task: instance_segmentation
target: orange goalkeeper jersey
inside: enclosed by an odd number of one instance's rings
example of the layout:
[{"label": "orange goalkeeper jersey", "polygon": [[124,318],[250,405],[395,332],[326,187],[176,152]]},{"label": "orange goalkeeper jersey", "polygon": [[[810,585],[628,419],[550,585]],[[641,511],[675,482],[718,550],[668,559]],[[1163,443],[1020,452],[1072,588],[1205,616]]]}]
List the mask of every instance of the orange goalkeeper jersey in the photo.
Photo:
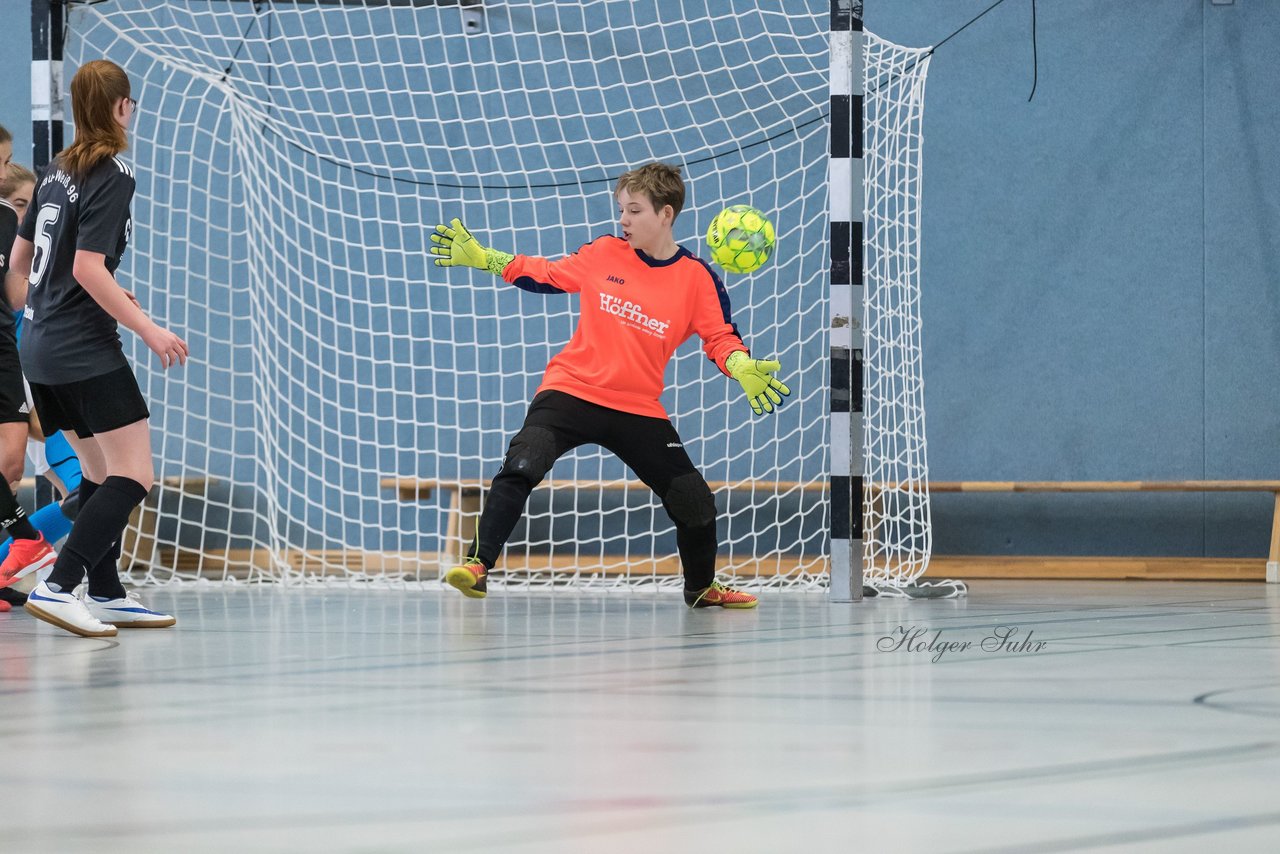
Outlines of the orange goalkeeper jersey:
[{"label": "orange goalkeeper jersey", "polygon": [[609,408],[640,415],[667,418],[659,398],[663,391],[665,367],[678,347],[696,333],[701,338],[706,355],[725,373],[724,360],[734,351],[747,350],[732,321],[728,296],[723,284],[709,266],[681,246],[671,259],[658,261],[635,249],[621,237],[603,236],[580,248],[577,252],[556,261],[518,254],[503,270],[503,279],[523,289],[541,293],[580,293],[580,317],[571,341],[548,364],[538,391],[558,390]]}]

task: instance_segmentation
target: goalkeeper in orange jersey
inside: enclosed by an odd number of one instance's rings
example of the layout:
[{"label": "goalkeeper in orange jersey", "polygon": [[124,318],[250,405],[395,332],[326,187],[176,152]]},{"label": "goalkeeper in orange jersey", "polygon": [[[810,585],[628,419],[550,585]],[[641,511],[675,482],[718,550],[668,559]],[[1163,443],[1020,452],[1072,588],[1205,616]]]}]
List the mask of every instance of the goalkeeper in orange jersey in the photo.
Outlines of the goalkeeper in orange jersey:
[{"label": "goalkeeper in orange jersey", "polygon": [[446,573],[445,581],[473,599],[486,596],[488,575],[523,511],[528,496],[562,454],[583,444],[597,444],[617,455],[658,496],[674,524],[684,576],[684,598],[689,607],[754,608],[756,597],[714,581],[717,546],[715,499],[708,485],[694,466],[660,401],[665,367],[681,343],[697,333],[710,360],[742,386],[755,413],[772,412],[790,390],[773,376],[780,363],[751,358],[731,319],[727,290],[709,266],[673,240],[673,223],[684,205],[685,187],[678,168],[654,162],[621,175],[615,190],[622,236],[602,236],[557,261],[484,248],[457,218],[431,235],[436,265],[482,268],[529,292],[580,294],[580,319],[570,342],[549,363],[519,432],[512,438],[500,471],[493,479],[467,559]]}]

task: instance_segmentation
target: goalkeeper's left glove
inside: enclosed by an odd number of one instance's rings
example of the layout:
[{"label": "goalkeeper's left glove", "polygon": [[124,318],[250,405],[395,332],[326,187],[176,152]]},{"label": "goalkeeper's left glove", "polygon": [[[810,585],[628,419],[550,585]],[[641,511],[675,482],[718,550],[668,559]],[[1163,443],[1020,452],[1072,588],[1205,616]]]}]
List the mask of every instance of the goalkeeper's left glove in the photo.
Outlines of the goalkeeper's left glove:
[{"label": "goalkeeper's left glove", "polygon": [[449,226],[438,225],[430,236],[433,243],[431,253],[436,256],[435,264],[439,266],[468,266],[488,271],[496,275],[501,275],[503,270],[515,257],[511,254],[483,247],[466,228],[459,219],[454,217]]},{"label": "goalkeeper's left glove", "polygon": [[775,410],[773,406],[782,404],[782,396],[790,396],[790,389],[771,375],[781,368],[778,361],[752,359],[745,351],[735,351],[726,359],[725,366],[733,378],[739,381],[748,397],[752,409],[758,415]]}]

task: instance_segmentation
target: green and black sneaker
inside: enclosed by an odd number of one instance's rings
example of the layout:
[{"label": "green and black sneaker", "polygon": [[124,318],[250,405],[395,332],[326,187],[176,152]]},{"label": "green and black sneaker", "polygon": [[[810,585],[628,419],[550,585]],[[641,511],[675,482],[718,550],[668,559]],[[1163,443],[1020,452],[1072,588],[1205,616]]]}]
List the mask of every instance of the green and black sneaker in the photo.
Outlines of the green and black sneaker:
[{"label": "green and black sneaker", "polygon": [[684,590],[684,597],[686,604],[691,608],[721,607],[731,609],[749,609],[754,608],[759,604],[756,596],[727,586],[719,582],[713,582],[710,586],[701,590]]},{"label": "green and black sneaker", "polygon": [[457,589],[469,598],[485,598],[487,594],[487,571],[482,562],[474,558],[469,558],[461,565],[448,570],[444,577],[445,582]]}]

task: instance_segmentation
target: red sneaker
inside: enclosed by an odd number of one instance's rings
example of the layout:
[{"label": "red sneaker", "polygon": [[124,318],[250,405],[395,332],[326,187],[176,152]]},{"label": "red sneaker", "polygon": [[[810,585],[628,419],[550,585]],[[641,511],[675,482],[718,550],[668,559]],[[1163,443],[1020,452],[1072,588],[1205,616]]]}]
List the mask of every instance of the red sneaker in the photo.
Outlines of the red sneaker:
[{"label": "red sneaker", "polygon": [[14,539],[11,544],[10,552],[0,566],[0,587],[7,586],[30,573],[53,564],[56,560],[57,554],[41,533],[37,539]]},{"label": "red sneaker", "polygon": [[691,608],[720,607],[734,609],[746,609],[755,608],[758,603],[757,597],[739,590],[726,586],[719,582],[713,582],[711,586],[700,591],[694,590],[684,590],[685,603]]},{"label": "red sneaker", "polygon": [[484,598],[487,594],[487,572],[485,566],[476,559],[468,559],[463,565],[452,568],[444,576],[445,582],[456,588],[466,596],[470,598]]}]

